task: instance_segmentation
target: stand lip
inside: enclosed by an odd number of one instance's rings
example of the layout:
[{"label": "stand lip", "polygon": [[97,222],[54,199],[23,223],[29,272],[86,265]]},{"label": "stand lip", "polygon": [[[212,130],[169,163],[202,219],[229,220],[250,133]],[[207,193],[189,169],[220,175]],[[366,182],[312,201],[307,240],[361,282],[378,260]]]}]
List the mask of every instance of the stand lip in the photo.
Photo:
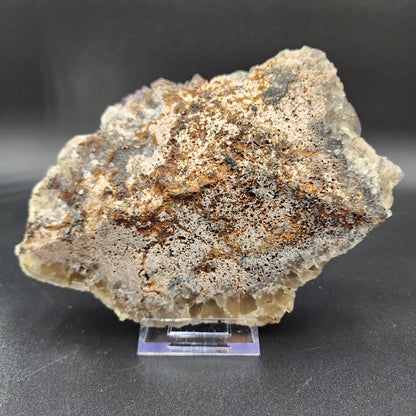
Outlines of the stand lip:
[{"label": "stand lip", "polygon": [[[145,324],[148,321],[157,321],[162,323],[179,322],[207,322],[207,321],[215,323],[216,322],[222,322],[234,324],[238,324],[240,323],[245,326],[252,327],[257,327],[255,319],[251,318],[219,318],[215,317],[203,318],[161,318],[145,317],[147,318],[142,318],[140,322],[140,326],[150,326]],[[243,324],[244,323],[252,323],[252,325]]]}]

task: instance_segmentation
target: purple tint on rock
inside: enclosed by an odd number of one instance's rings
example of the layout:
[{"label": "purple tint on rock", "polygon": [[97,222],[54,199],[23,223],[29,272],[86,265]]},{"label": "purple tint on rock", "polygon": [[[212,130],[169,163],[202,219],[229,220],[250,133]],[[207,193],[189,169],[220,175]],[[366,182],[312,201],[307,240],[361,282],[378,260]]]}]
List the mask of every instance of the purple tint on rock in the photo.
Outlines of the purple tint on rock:
[{"label": "purple tint on rock", "polygon": [[354,130],[357,135],[357,136],[361,136],[362,128],[360,120],[358,116],[357,115],[355,122]]},{"label": "purple tint on rock", "polygon": [[355,114],[354,127],[354,132],[355,132],[357,136],[361,136],[362,130],[362,128],[360,120],[353,106],[350,104],[352,108],[353,109]]},{"label": "purple tint on rock", "polygon": [[151,90],[149,87],[145,86],[144,86],[139,89],[135,90],[134,93],[129,94],[121,99],[120,103],[124,106],[130,99],[135,99],[140,100],[144,93],[148,93],[152,91]]},{"label": "purple tint on rock", "polygon": [[121,99],[120,103],[124,106],[126,103],[130,98],[130,97],[134,96],[134,94],[130,94],[126,96]]}]

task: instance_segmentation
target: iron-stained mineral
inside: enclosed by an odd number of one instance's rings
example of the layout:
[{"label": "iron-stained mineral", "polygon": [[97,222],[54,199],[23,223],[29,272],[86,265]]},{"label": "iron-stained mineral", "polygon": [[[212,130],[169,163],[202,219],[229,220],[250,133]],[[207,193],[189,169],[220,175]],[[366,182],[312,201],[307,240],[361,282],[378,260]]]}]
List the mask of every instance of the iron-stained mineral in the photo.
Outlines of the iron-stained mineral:
[{"label": "iron-stained mineral", "polygon": [[254,318],[259,325],[279,321],[284,313],[292,310],[296,289],[319,274],[328,261],[352,248],[374,227],[391,215],[392,189],[402,177],[401,169],[375,152],[360,136],[359,121],[353,108],[348,102],[335,68],[321,51],[306,47],[295,51],[286,50],[259,66],[206,80],[197,74],[189,82],[178,84],[162,79],[142,88],[106,110],[96,133],[71,139],[59,155],[57,165],[50,168],[46,177],[33,189],[24,241],[15,248],[22,268],[29,276],[58,285],[91,292],[124,319],[139,321],[144,317],[227,317]]}]

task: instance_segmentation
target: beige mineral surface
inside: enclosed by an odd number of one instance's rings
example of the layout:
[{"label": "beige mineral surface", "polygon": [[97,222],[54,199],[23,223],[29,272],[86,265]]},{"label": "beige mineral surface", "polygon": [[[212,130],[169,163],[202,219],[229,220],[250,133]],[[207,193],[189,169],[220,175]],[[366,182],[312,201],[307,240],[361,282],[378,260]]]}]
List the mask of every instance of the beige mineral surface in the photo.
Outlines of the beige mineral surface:
[{"label": "beige mineral surface", "polygon": [[24,241],[15,248],[22,268],[31,277],[54,284],[91,292],[122,319],[140,320],[144,317],[230,317],[254,319],[261,325],[279,321],[284,313],[292,310],[296,289],[319,274],[328,261],[352,248],[374,227],[391,215],[392,189],[402,177],[401,169],[377,154],[360,136],[358,116],[347,100],[335,68],[322,51],[305,47],[299,50],[285,50],[259,66],[206,80],[196,74],[190,82],[178,84],[161,79],[127,97],[120,103],[109,107],[102,116],[100,129],[93,134],[74,137],[59,154],[57,165],[50,168],[46,177],[33,189]]}]

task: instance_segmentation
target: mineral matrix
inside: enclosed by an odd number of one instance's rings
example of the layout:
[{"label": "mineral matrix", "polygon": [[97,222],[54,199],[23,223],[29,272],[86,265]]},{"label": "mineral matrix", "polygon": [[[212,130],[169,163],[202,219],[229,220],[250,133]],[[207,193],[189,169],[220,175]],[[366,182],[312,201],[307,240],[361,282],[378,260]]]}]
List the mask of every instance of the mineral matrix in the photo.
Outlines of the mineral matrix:
[{"label": "mineral matrix", "polygon": [[319,274],[328,261],[355,246],[373,228],[391,214],[392,189],[402,177],[401,169],[379,155],[360,137],[359,121],[353,108],[348,102],[335,68],[320,50],[304,47],[299,50],[286,50],[259,66],[206,80],[196,74],[190,82],[178,84],[162,79],[142,88],[106,110],[97,133],[73,138],[60,153],[57,165],[50,168],[46,177],[33,189],[24,241],[15,248],[22,268],[29,276],[51,283],[91,292],[116,312],[119,318],[139,321],[144,317],[177,318],[228,317],[255,319],[259,325],[278,322],[284,313],[292,310],[296,289]]}]

